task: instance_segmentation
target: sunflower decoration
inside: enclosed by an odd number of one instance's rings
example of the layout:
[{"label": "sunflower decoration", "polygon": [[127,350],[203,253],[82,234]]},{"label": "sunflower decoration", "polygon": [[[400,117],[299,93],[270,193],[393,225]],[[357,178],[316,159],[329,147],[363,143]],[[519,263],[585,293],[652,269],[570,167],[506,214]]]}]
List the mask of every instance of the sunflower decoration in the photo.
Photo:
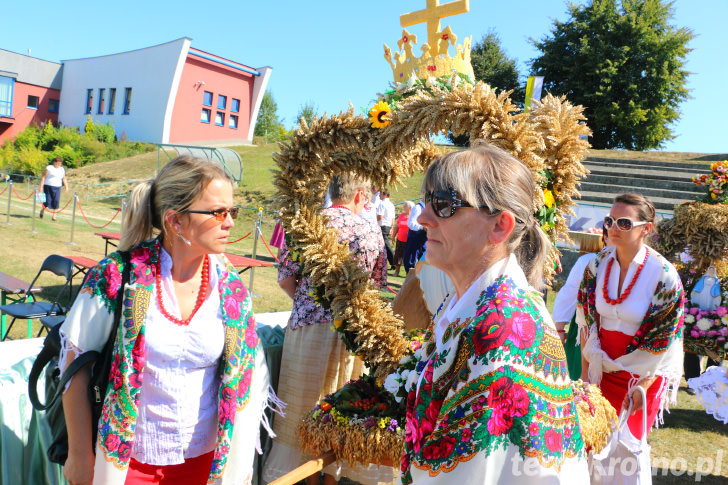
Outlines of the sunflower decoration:
[{"label": "sunflower decoration", "polygon": [[536,215],[538,221],[543,231],[548,234],[550,230],[556,226],[556,221],[559,203],[556,199],[556,189],[554,186],[554,175],[551,170],[547,169],[540,173],[541,177],[541,188],[543,195],[543,204],[538,211]]},{"label": "sunflower decoration", "polygon": [[369,119],[372,128],[382,128],[386,127],[390,124],[390,120],[391,108],[386,101],[380,100],[369,110]]}]

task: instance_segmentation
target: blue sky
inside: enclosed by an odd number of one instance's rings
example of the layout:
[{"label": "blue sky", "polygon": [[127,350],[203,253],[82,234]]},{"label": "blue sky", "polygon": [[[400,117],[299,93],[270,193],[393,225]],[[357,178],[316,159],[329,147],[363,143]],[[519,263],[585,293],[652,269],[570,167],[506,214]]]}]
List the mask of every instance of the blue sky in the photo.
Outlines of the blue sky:
[{"label": "blue sky", "polygon": [[[383,42],[394,47],[402,29],[399,23],[399,14],[422,9],[426,0],[370,0],[358,2],[321,0],[307,2],[290,0],[254,1],[247,0],[199,2],[158,0],[115,2],[94,2],[83,0],[68,2],[38,0],[34,2],[6,2],[2,9],[0,48],[30,55],[52,61],[98,56],[156,45],[186,36],[192,38],[192,46],[253,67],[273,66],[269,87],[278,105],[278,113],[286,127],[293,126],[299,108],[306,102],[314,103],[320,112],[337,113],[347,108],[350,102],[358,111],[374,102],[377,93],[385,90],[392,79],[391,69],[383,57]],[[681,105],[682,117],[674,127],[676,139],[666,144],[665,150],[713,153],[728,153],[728,128],[722,115],[728,106],[725,96],[719,94],[728,75],[725,49],[725,22],[728,18],[728,0],[675,0],[673,24],[690,28],[696,33],[687,62],[691,98]],[[517,59],[521,74],[526,75],[527,62],[537,55],[528,38],[540,38],[549,33],[554,19],[566,20],[567,6],[563,0],[527,0],[513,1],[471,0],[471,12],[443,20],[461,38],[472,34],[474,43],[491,29],[497,33],[508,55]],[[408,28],[422,40],[427,36],[424,24]]]}]

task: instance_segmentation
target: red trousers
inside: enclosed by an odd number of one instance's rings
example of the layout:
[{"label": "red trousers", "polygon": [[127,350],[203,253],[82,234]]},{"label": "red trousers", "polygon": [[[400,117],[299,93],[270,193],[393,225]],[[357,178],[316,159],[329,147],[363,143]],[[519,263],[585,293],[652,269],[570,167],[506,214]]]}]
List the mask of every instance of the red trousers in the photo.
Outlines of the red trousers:
[{"label": "red trousers", "polygon": [[194,458],[186,459],[182,464],[160,466],[141,463],[133,459],[131,459],[125,483],[125,485],[139,485],[148,484],[171,485],[203,485],[207,483],[212,464],[214,452],[211,451],[203,455]]},{"label": "red trousers", "polygon": [[[626,395],[631,375],[627,372],[621,371],[613,373],[603,373],[600,386],[603,395],[613,406],[619,416],[623,401]],[[602,350],[613,360],[626,354],[627,347],[633,338],[620,332],[599,329],[599,337]],[[649,434],[659,409],[661,398],[659,394],[664,378],[659,376],[646,391],[647,402],[645,403],[647,412],[647,433]],[[643,431],[643,414],[641,409],[629,417],[627,422],[631,432],[636,438],[641,439]]]}]

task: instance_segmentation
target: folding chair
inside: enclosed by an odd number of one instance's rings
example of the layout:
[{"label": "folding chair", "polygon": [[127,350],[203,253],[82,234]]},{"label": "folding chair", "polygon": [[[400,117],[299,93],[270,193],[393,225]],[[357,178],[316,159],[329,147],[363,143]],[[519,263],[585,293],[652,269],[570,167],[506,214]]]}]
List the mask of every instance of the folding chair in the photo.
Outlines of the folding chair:
[{"label": "folding chair", "polygon": [[[51,255],[46,258],[37,274],[30,284],[25,293],[26,295],[22,302],[0,306],[0,311],[13,318],[8,327],[5,335],[0,336],[0,340],[5,340],[16,319],[34,319],[53,316],[64,315],[67,310],[58,302],[61,296],[68,286],[70,291],[70,284],[74,269],[74,264],[72,260],[58,255]],[[65,279],[64,283],[52,301],[29,301],[30,291],[39,277],[44,271],[49,271]],[[41,328],[37,336],[40,336],[46,326]]]}]

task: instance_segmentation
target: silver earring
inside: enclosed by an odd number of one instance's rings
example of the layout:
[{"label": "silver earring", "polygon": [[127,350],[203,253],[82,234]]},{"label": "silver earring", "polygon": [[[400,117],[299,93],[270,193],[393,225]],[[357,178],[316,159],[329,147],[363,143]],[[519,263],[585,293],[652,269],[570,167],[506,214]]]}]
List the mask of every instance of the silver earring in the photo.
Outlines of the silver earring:
[{"label": "silver earring", "polygon": [[191,242],[186,238],[182,235],[181,230],[178,230],[177,234],[180,239],[188,246],[191,246]]}]

